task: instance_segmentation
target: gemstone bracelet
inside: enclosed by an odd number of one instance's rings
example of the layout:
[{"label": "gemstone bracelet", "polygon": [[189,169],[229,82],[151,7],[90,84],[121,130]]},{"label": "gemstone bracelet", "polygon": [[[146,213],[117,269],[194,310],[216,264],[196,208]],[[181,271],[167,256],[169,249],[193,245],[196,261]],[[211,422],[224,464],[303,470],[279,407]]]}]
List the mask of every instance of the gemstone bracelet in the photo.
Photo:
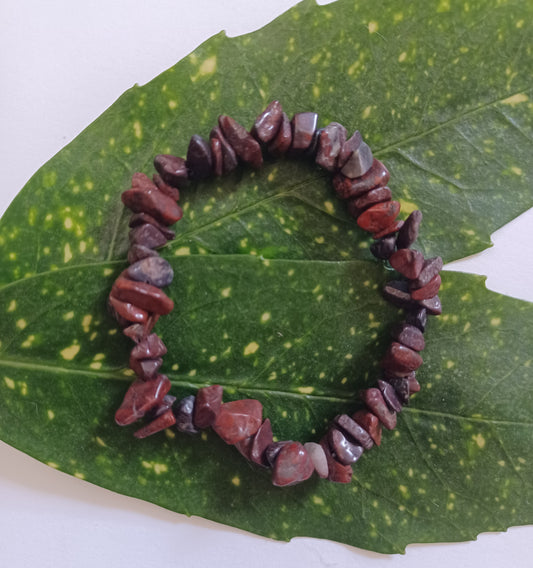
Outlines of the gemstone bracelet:
[{"label": "gemstone bracelet", "polygon": [[[145,423],[133,436],[144,438],[174,425],[181,432],[192,434],[209,427],[227,443],[235,446],[244,457],[257,465],[272,469],[272,483],[277,486],[290,486],[310,478],[314,473],[335,482],[350,483],[352,466],[366,450],[381,443],[382,426],[390,430],[395,427],[397,414],[420,387],[414,372],[420,367],[427,316],[442,313],[438,295],[442,258],[427,258],[411,247],[417,238],[422,215],[417,209],[404,221],[397,219],[401,203],[393,200],[388,186],[389,172],[376,157],[357,131],[348,139],[346,129],[335,121],[317,130],[317,114],[313,112],[296,113],[290,121],[278,101],[273,101],[257,118],[250,133],[230,116],[220,116],[207,141],[198,135],[191,136],[186,159],[170,155],[156,155],[153,180],[141,173],[134,173],[131,188],[122,193],[122,201],[131,210],[128,260],[130,265],[115,281],[109,296],[109,308],[126,335],[135,343],[130,355],[129,366],[137,374],[115,416],[116,423],[124,427],[144,417]],[[405,311],[404,321],[393,330],[391,343],[382,361],[382,376],[375,387],[364,390],[360,396],[363,407],[352,415],[343,414],[335,417],[320,442],[274,441],[270,419],[262,418],[262,403],[251,398],[223,403],[223,389],[219,384],[200,388],[197,393],[179,400],[169,394],[171,383],[167,376],[159,373],[166,347],[153,328],[159,316],[171,313],[174,303],[161,289],[172,283],[173,269],[155,250],[176,236],[168,227],[182,218],[182,211],[178,204],[179,190],[189,182],[229,173],[241,164],[256,169],[263,165],[263,153],[276,157],[288,156],[309,159],[333,174],[333,186],[339,198],[346,200],[349,213],[375,239],[370,248],[375,257],[389,262],[400,275],[383,288],[384,298]]]}]

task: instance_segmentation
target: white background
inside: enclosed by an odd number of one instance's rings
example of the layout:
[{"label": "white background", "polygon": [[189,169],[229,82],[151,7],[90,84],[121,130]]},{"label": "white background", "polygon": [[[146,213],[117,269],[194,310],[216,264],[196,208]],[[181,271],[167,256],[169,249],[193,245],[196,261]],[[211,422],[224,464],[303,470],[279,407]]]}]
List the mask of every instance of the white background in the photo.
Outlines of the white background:
[{"label": "white background", "polygon": [[[33,173],[135,83],[144,84],[179,60],[207,38],[223,29],[231,36],[256,30],[297,2],[289,0],[164,1],[47,0],[0,1],[0,160],[2,176],[0,191],[1,213]],[[360,564],[374,568],[468,566],[479,567],[508,566],[516,568],[530,567],[533,554],[533,527],[512,528],[505,534],[483,534],[473,543],[408,546],[406,556],[383,556],[327,541],[299,537],[288,543],[280,543],[206,521],[175,514],[147,503],[118,495],[53,470],[0,442],[0,566],[14,568],[32,566],[60,568],[106,566],[134,568],[160,566],[200,567],[213,563],[225,568],[285,566],[330,567]],[[531,250],[533,217],[532,209],[493,235],[494,248],[453,268],[489,275],[488,287],[533,302]]]}]

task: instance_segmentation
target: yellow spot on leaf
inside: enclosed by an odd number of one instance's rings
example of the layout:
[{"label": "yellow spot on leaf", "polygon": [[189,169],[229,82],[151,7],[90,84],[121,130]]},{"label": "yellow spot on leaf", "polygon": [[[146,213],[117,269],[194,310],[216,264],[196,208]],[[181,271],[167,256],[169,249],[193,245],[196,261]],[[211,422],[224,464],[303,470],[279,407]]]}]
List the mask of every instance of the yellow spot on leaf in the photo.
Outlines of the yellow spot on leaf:
[{"label": "yellow spot on leaf", "polygon": [[306,387],[300,387],[297,389],[299,393],[304,394],[312,394],[314,391],[314,387],[310,386]]},{"label": "yellow spot on leaf", "polygon": [[234,476],[231,481],[233,485],[237,486],[236,487],[240,486],[240,478],[238,476]]},{"label": "yellow spot on leaf", "polygon": [[22,319],[19,319],[16,323],[16,327],[21,330],[25,329],[27,325],[27,324],[26,320]]},{"label": "yellow spot on leaf", "polygon": [[529,100],[527,95],[523,93],[519,93],[512,96],[502,101],[503,104],[507,104],[513,106],[514,106],[521,103],[526,102]]},{"label": "yellow spot on leaf", "polygon": [[8,312],[12,312],[16,309],[17,305],[17,304],[16,300],[12,300],[9,305],[7,311]]},{"label": "yellow spot on leaf", "polygon": [[404,213],[409,214],[413,212],[415,210],[419,209],[418,205],[410,201],[405,200],[403,199],[399,199],[400,205],[401,205],[401,209]]},{"label": "yellow spot on leaf", "polygon": [[141,124],[138,120],[134,122],[133,125],[134,134],[137,139],[142,139],[142,126]]},{"label": "yellow spot on leaf", "polygon": [[247,356],[253,354],[258,350],[259,346],[259,344],[255,342],[251,342],[245,347],[243,352],[245,356]]},{"label": "yellow spot on leaf", "polygon": [[492,318],[490,322],[492,326],[499,326],[501,323],[501,318],[497,317],[498,318]]},{"label": "yellow spot on leaf", "polygon": [[48,415],[49,420],[53,420],[55,418],[55,414],[52,410],[48,410],[47,413],[47,417]]},{"label": "yellow spot on leaf", "polygon": [[271,313],[269,312],[264,312],[261,317],[261,323],[265,323],[269,321],[271,318]]},{"label": "yellow spot on leaf", "polygon": [[375,21],[371,21],[368,23],[368,27],[369,33],[373,34],[374,33],[378,31],[379,25],[378,27],[378,22]]},{"label": "yellow spot on leaf", "polygon": [[60,351],[60,354],[64,360],[73,360],[80,350],[80,345],[74,344]]},{"label": "yellow spot on leaf", "polygon": [[72,254],[71,248],[69,243],[66,243],[64,249],[64,263],[65,263],[69,262],[72,258],[73,255]]},{"label": "yellow spot on leaf", "polygon": [[176,250],[174,253],[175,256],[186,256],[190,255],[190,248],[188,247],[181,247],[177,249]]},{"label": "yellow spot on leaf", "polygon": [[486,441],[482,434],[480,434],[472,436],[472,438],[478,446],[481,450],[482,449],[485,447]]},{"label": "yellow spot on leaf", "polygon": [[231,292],[231,287],[227,287],[221,291],[221,295],[222,297],[227,298],[230,296]]},{"label": "yellow spot on leaf", "polygon": [[15,384],[14,380],[10,378],[5,376],[4,379],[4,381],[6,385],[8,388],[13,389],[15,388]]}]

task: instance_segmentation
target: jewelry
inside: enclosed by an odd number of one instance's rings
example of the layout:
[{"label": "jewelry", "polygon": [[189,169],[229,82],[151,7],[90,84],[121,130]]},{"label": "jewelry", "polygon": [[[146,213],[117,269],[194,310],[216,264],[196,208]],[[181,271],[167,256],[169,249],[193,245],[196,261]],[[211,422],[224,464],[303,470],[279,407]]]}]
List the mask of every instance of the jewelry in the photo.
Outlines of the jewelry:
[{"label": "jewelry", "polygon": [[[130,219],[129,267],[116,278],[109,296],[109,307],[125,334],[135,342],[128,364],[138,377],[130,386],[114,418],[121,427],[144,417],[147,423],[133,434],[139,439],[173,426],[189,435],[210,427],[227,443],[233,445],[252,463],[272,469],[272,481],[275,486],[289,486],[308,479],[314,473],[335,482],[350,483],[352,466],[366,450],[381,443],[382,426],[390,430],[396,426],[397,415],[408,402],[411,394],[421,390],[414,373],[421,366],[427,315],[440,315],[441,307],[438,295],[442,258],[427,258],[411,247],[417,238],[422,215],[417,209],[403,221],[399,220],[400,203],[393,200],[387,184],[390,176],[385,166],[375,158],[357,130],[349,139],[342,124],[333,122],[317,130],[317,114],[313,112],[296,113],[290,121],[278,101],[273,101],[257,118],[250,133],[232,118],[225,115],[220,116],[207,141],[197,134],[191,137],[186,158],[159,154],[154,160],[156,171],[152,180],[142,173],[134,173],[131,188],[122,193],[122,201],[133,213]],[[319,442],[274,441],[270,419],[263,420],[261,403],[253,398],[223,403],[223,389],[219,384],[200,388],[195,396],[188,396],[179,401],[169,394],[171,383],[159,370],[167,350],[163,342],[152,330],[158,318],[171,312],[174,302],[161,290],[172,282],[173,269],[155,250],[176,236],[168,227],[182,218],[182,211],[178,204],[180,189],[190,182],[229,173],[242,164],[258,170],[263,162],[263,153],[276,157],[286,156],[310,159],[333,175],[333,187],[361,228],[371,234],[374,240],[370,250],[375,257],[388,262],[401,276],[384,287],[383,294],[387,300],[405,310],[405,319],[392,332],[393,339],[382,361],[383,372],[375,387],[364,390],[360,396],[363,407],[351,416],[345,414],[334,417],[326,433]]]}]

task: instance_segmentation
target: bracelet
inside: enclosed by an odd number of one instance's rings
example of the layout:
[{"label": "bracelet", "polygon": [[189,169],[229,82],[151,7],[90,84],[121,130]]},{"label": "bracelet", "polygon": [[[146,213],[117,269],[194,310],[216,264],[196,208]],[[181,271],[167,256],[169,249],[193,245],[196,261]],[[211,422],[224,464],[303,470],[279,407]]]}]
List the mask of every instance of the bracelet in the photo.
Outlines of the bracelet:
[{"label": "bracelet", "polygon": [[[113,283],[107,305],[123,331],[135,344],[130,354],[129,365],[136,375],[115,415],[115,422],[124,427],[144,417],[146,424],[133,434],[141,439],[175,425],[180,432],[193,434],[210,427],[228,444],[234,445],[245,458],[259,466],[272,469],[272,481],[275,486],[290,486],[310,478],[314,473],[335,482],[350,483],[353,466],[365,451],[381,443],[382,427],[391,430],[396,426],[397,414],[420,387],[414,373],[421,366],[427,316],[441,314],[441,304],[437,294],[441,283],[442,258],[427,258],[411,247],[417,238],[422,214],[416,209],[404,221],[397,219],[401,203],[393,200],[387,184],[390,176],[385,166],[375,158],[357,130],[349,139],[345,127],[335,121],[317,130],[318,115],[313,112],[296,113],[290,121],[278,101],[273,101],[257,118],[250,133],[230,116],[221,115],[207,140],[198,135],[191,136],[186,159],[171,155],[157,155],[153,161],[157,172],[152,179],[142,173],[134,173],[131,188],[122,193],[122,202],[131,210],[128,259],[129,265]],[[401,276],[384,286],[383,295],[389,302],[405,311],[404,320],[393,329],[391,342],[381,364],[383,372],[376,386],[362,391],[360,397],[363,407],[350,416],[345,414],[335,416],[320,442],[274,441],[270,419],[262,417],[262,405],[259,400],[247,399],[224,402],[221,385],[210,385],[178,401],[169,394],[171,381],[159,372],[167,347],[152,329],[159,317],[171,313],[174,303],[162,290],[173,280],[172,267],[155,251],[176,236],[168,227],[182,218],[182,210],[178,204],[181,189],[189,182],[229,173],[241,164],[257,169],[263,165],[263,153],[276,157],[288,156],[312,160],[333,175],[333,187],[339,198],[346,200],[349,213],[375,239],[369,249],[376,258],[387,262]]]}]

